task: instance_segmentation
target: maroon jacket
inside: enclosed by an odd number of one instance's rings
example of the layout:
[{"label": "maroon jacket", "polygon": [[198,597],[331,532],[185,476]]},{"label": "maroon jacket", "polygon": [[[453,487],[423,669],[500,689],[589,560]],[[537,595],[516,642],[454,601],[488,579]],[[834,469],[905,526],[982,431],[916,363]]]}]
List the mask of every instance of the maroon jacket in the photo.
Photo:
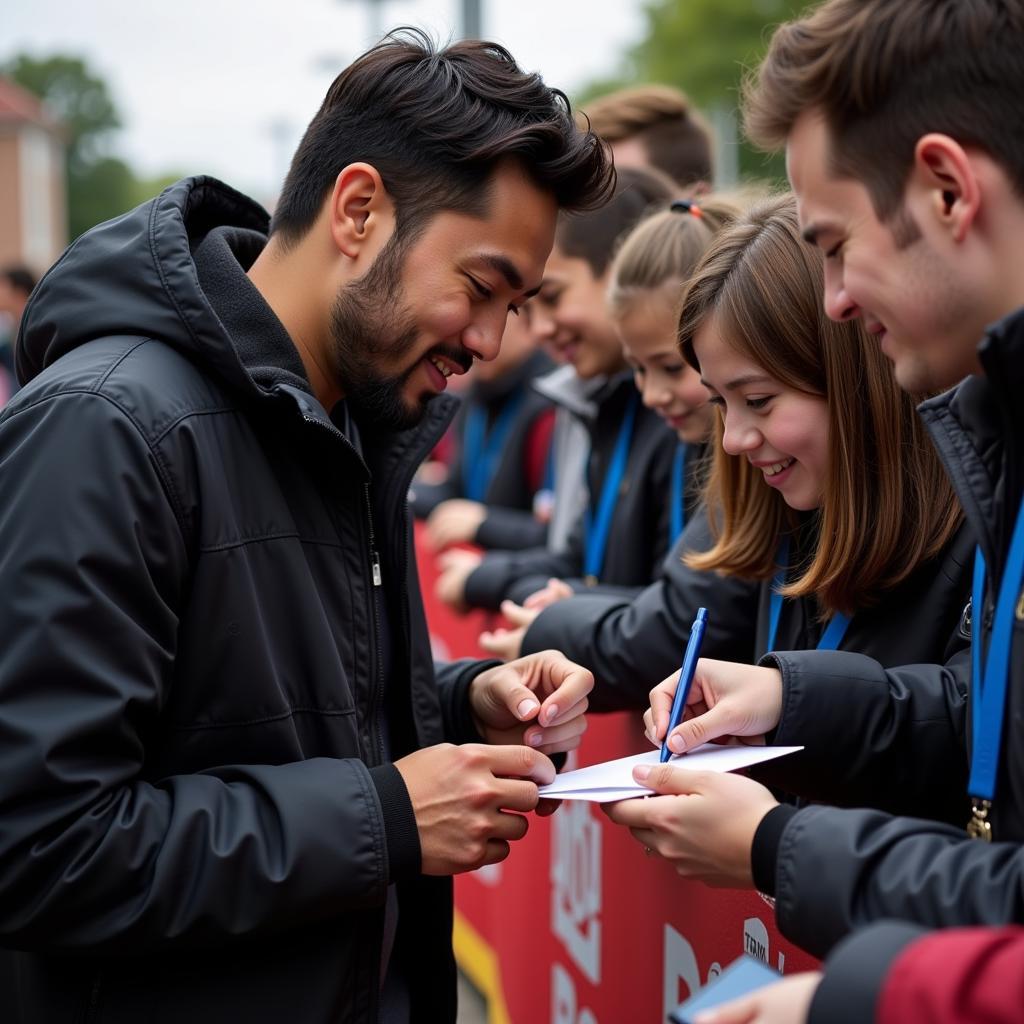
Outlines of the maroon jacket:
[{"label": "maroon jacket", "polygon": [[894,964],[881,991],[876,1018],[879,1024],[1007,1024],[1024,1020],[1024,927],[953,929],[933,932],[907,946]]}]

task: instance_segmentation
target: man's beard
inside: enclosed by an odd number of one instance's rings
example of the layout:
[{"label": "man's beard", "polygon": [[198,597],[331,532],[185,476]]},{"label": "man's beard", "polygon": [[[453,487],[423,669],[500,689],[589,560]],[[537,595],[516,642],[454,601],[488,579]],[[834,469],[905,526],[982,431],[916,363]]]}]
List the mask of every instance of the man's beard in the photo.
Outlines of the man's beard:
[{"label": "man's beard", "polygon": [[396,366],[413,349],[418,333],[411,313],[404,302],[401,274],[405,249],[393,236],[365,274],[339,291],[332,308],[330,325],[334,368],[353,415],[362,423],[394,431],[406,430],[419,423],[425,413],[429,395],[409,407],[402,393],[409,378],[419,365],[418,361],[396,377],[383,376],[378,369],[381,362]]}]

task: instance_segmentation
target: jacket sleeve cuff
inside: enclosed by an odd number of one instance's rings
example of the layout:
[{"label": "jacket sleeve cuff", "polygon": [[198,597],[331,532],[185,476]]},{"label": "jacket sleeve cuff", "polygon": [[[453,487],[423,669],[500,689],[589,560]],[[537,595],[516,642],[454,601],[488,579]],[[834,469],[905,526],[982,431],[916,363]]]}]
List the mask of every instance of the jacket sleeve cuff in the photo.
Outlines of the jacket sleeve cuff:
[{"label": "jacket sleeve cuff", "polygon": [[469,691],[473,681],[482,672],[502,664],[501,660],[493,659],[482,660],[474,659],[463,659],[445,666],[443,691],[441,697],[445,723],[445,739],[455,744],[488,742],[478,731],[472,713],[469,696]]},{"label": "jacket sleeve cuff", "polygon": [[522,510],[496,507],[491,507],[476,532],[474,543],[486,549],[519,550],[545,546],[548,526],[534,518],[531,513]]},{"label": "jacket sleeve cuff", "polygon": [[389,870],[389,882],[395,882],[419,874],[421,867],[421,850],[417,822],[404,779],[393,763],[370,767],[369,772],[377,792],[383,815]]},{"label": "jacket sleeve cuff", "polygon": [[755,832],[751,852],[751,865],[754,884],[757,890],[769,896],[775,896],[777,862],[779,845],[783,831],[798,809],[792,805],[780,804],[765,815]]},{"label": "jacket sleeve cuff", "polygon": [[481,608],[498,611],[505,594],[508,576],[505,552],[492,552],[485,555],[482,561],[467,577],[464,587],[464,600],[471,608]]},{"label": "jacket sleeve cuff", "polygon": [[806,1024],[852,1024],[876,1019],[882,988],[892,965],[904,949],[927,933],[927,929],[903,922],[883,921],[855,932],[838,944],[824,964],[824,977],[813,997]]}]

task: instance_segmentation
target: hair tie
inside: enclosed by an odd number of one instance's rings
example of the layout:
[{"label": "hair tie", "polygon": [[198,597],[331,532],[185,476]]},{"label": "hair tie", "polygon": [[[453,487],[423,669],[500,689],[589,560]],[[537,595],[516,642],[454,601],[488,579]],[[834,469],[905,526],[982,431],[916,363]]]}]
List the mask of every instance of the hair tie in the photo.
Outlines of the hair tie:
[{"label": "hair tie", "polygon": [[674,212],[680,212],[689,213],[693,216],[699,218],[703,217],[703,212],[701,208],[695,201],[688,199],[679,199],[673,201],[670,205],[670,210]]}]

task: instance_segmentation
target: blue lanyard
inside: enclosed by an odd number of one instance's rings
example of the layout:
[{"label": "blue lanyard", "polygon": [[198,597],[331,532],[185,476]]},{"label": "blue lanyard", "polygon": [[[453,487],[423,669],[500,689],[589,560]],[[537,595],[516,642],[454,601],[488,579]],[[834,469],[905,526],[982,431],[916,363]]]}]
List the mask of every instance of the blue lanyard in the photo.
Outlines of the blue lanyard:
[{"label": "blue lanyard", "polygon": [[467,411],[464,439],[463,472],[466,498],[479,502],[485,501],[487,491],[495,474],[500,457],[523,400],[522,394],[515,394],[507,400],[494,422],[490,431],[486,429],[487,412],[481,405],[475,405]]},{"label": "blue lanyard", "polygon": [[685,522],[684,470],[688,447],[686,443],[678,442],[672,465],[671,484],[670,527],[669,546],[670,550],[683,532]]},{"label": "blue lanyard", "polygon": [[[781,567],[776,574],[771,587],[769,613],[769,631],[768,644],[766,653],[774,650],[784,599],[779,591],[785,585],[788,559],[788,540],[782,540],[777,557]],[[841,645],[850,622],[850,617],[837,612],[831,618],[816,647],[817,650],[837,650]]]},{"label": "blue lanyard", "polygon": [[640,394],[634,393],[631,397],[620,426],[612,458],[605,476],[597,508],[596,523],[592,502],[588,504],[585,515],[584,560],[584,575],[589,580],[598,581],[603,568],[613,515],[627,464]]},{"label": "blue lanyard", "polygon": [[1005,706],[1005,696],[1009,674],[1014,612],[1018,593],[1024,577],[1024,501],[1018,511],[1007,560],[999,588],[988,651],[985,656],[983,632],[986,565],[980,547],[976,550],[972,596],[972,747],[969,792],[970,796],[992,801],[995,792]]}]

